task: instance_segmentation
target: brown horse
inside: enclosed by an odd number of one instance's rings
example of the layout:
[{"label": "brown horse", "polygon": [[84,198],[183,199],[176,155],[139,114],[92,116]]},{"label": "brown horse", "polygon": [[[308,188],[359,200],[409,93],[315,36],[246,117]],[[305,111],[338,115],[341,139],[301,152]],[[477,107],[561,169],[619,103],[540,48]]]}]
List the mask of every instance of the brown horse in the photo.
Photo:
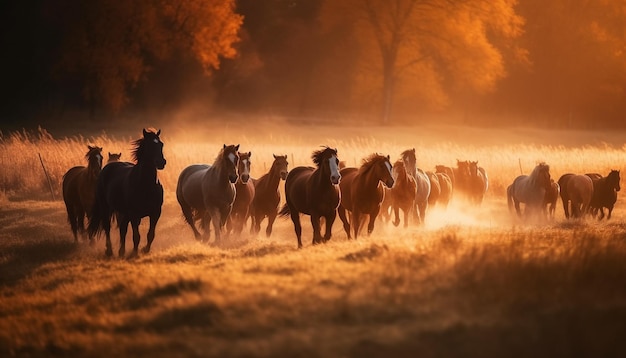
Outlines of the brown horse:
[{"label": "brown horse", "polygon": [[280,203],[281,197],[279,189],[279,184],[281,180],[286,180],[288,173],[288,163],[286,155],[273,155],[274,159],[271,167],[268,172],[254,182],[255,189],[255,193],[250,210],[252,218],[252,233],[257,234],[260,230],[262,221],[266,216],[269,220],[266,228],[266,236],[270,237],[275,219],[278,213],[278,208]]},{"label": "brown horse", "polygon": [[393,222],[393,226],[398,226],[400,222],[399,214],[399,210],[402,210],[404,215],[404,227],[408,227],[408,217],[410,213],[414,208],[414,204],[417,187],[414,177],[406,170],[405,160],[409,159],[402,158],[394,163],[393,168],[395,183],[391,189],[389,189],[389,200],[392,211],[393,210],[395,218]]},{"label": "brown horse", "polygon": [[452,197],[452,193],[453,187],[452,182],[449,176],[445,173],[437,172],[436,175],[437,175],[440,187],[440,194],[438,199],[438,203],[442,205],[446,209]]},{"label": "brown horse", "polygon": [[470,176],[471,178],[470,169],[470,164],[468,160],[462,161],[457,159],[457,167],[453,169],[453,175],[455,179],[454,186],[454,190],[460,193],[467,198],[470,191]]},{"label": "brown horse", "polygon": [[[76,166],[70,169],[64,174],[62,183],[63,197],[67,212],[68,218],[75,241],[78,241],[77,234],[79,230],[82,235],[85,231],[84,220],[86,215],[88,220],[91,216],[91,211],[95,201],[97,179],[101,171],[102,165],[102,148],[95,146],[88,146],[88,151],[85,156],[88,163],[87,167],[83,166]],[[93,242],[93,236],[89,235],[90,242]]]},{"label": "brown horse", "polygon": [[546,191],[545,196],[543,207],[544,215],[548,218],[553,220],[555,213],[556,203],[560,195],[561,190],[560,189],[560,185],[552,179],[550,181],[550,189]]},{"label": "brown horse", "polygon": [[438,202],[441,195],[441,185],[440,185],[438,176],[433,172],[429,171],[425,172],[429,179],[431,188],[430,193],[428,199],[428,205],[431,206],[435,206]]},{"label": "brown horse", "polygon": [[231,212],[236,193],[235,184],[238,178],[237,170],[239,158],[238,153],[239,145],[224,145],[212,165],[197,164],[189,166],[182,171],[179,177],[176,191],[176,195],[186,222],[190,225],[197,240],[201,240],[202,236],[195,226],[195,220],[200,219],[207,242],[210,238],[210,225],[212,221],[217,244],[221,238],[221,232]]},{"label": "brown horse", "polygon": [[404,162],[408,172],[414,177],[417,187],[414,205],[414,216],[417,222],[423,225],[425,218],[425,213],[428,206],[428,199],[430,195],[431,188],[430,179],[422,169],[417,168],[416,153],[415,148],[403,151],[400,156]]},{"label": "brown horse", "polygon": [[236,193],[231,212],[227,221],[227,231],[229,234],[232,230],[237,234],[241,234],[242,231],[249,216],[250,207],[255,194],[255,187],[253,181],[250,180],[251,160],[251,152],[244,153],[238,152],[239,159],[238,166],[238,179],[235,184],[235,191]]},{"label": "brown horse", "polygon": [[447,166],[441,165],[436,165],[435,168],[435,173],[442,173],[447,175],[451,183],[453,188],[454,188],[455,184],[455,177],[453,168]]},{"label": "brown horse", "polygon": [[[285,186],[286,203],[278,214],[282,216],[290,215],[298,241],[298,248],[302,248],[301,233],[302,229],[300,221],[300,213],[310,215],[313,229],[313,237],[312,244],[324,243],[331,239],[332,233],[332,226],[336,218],[337,211],[340,201],[340,191],[338,187],[341,177],[338,168],[339,161],[337,157],[337,150],[326,147],[312,153],[312,159],[317,168],[300,166],[290,171],[286,179]],[[325,218],[325,236],[321,236],[321,218]]]},{"label": "brown horse", "polygon": [[617,192],[620,191],[620,174],[619,170],[611,170],[609,174],[605,177],[602,177],[598,179],[592,179],[594,189],[592,199],[589,206],[594,216],[599,210],[599,215],[598,220],[602,220],[605,216],[604,212],[604,208],[608,208],[608,213],[607,220],[611,218],[612,212],[617,199]]},{"label": "brown horse", "polygon": [[468,192],[471,202],[477,205],[482,204],[485,195],[488,189],[488,178],[485,169],[479,166],[477,161],[469,161],[469,176],[467,185],[468,187]]},{"label": "brown horse", "polygon": [[580,174],[582,175],[572,175],[567,182],[567,189],[566,189],[571,205],[571,216],[574,218],[583,218],[588,211],[591,200],[593,196],[593,181],[589,176]]},{"label": "brown horse", "polygon": [[[376,218],[380,210],[384,195],[384,191],[382,184],[390,189],[394,184],[394,180],[392,176],[392,166],[390,162],[389,157],[377,154],[373,154],[363,160],[363,164],[358,168],[345,168],[340,171],[342,179],[340,184],[341,196],[341,202],[338,208],[338,214],[343,223],[343,227],[349,239],[351,238],[351,223],[354,231],[354,238],[357,239],[361,224],[361,215],[369,215],[368,232],[368,236],[373,231]],[[350,211],[351,215],[351,219],[349,222],[346,216],[346,211]]]}]

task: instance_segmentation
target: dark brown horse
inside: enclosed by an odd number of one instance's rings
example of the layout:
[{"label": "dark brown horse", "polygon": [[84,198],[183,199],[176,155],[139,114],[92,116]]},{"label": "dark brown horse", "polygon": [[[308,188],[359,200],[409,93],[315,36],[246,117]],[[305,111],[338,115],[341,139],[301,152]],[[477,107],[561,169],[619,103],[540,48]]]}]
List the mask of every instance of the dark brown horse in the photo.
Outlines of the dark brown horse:
[{"label": "dark brown horse", "polygon": [[237,170],[239,158],[238,153],[239,145],[224,145],[212,165],[198,164],[189,166],[182,171],[179,177],[176,191],[176,195],[186,222],[190,225],[197,240],[202,240],[202,236],[195,226],[195,221],[200,219],[206,241],[210,240],[210,225],[212,221],[217,244],[221,238],[221,232],[231,212],[236,193],[235,184],[238,178]]},{"label": "dark brown horse", "polygon": [[440,172],[435,172],[438,178],[440,189],[440,194],[438,199],[438,203],[446,209],[452,197],[452,193],[453,187],[452,182],[448,174]]},{"label": "dark brown horse", "polygon": [[544,204],[543,205],[544,215],[548,218],[552,220],[554,219],[556,203],[560,195],[561,190],[560,189],[560,185],[552,179],[550,181],[550,189],[546,191],[545,196]]},{"label": "dark brown horse", "polygon": [[120,240],[119,257],[124,256],[126,235],[129,222],[133,232],[133,256],[137,256],[140,239],[139,226],[142,218],[148,216],[150,223],[147,235],[147,243],[142,252],[149,253],[154,238],[156,226],[161,214],[163,199],[163,188],[157,177],[157,171],[165,168],[166,161],[163,155],[163,143],[160,139],[160,130],[156,132],[148,131],[144,129],[142,138],[135,141],[132,156],[136,163],[115,162],[107,164],[102,170],[98,178],[96,197],[88,230],[91,236],[104,230],[106,237],[106,256],[112,256],[112,247],[110,237],[111,218],[115,213],[120,232]]},{"label": "dark brown horse", "polygon": [[589,206],[594,216],[599,211],[598,220],[602,220],[605,217],[604,208],[608,208],[607,220],[611,218],[612,212],[617,199],[617,192],[621,190],[620,183],[620,174],[619,170],[611,170],[609,174],[605,177],[602,177],[598,179],[592,179],[593,185],[593,195]]},{"label": "dark brown horse", "polygon": [[399,214],[399,210],[402,210],[404,215],[404,227],[408,227],[408,219],[409,215],[414,208],[415,197],[417,189],[417,185],[414,178],[406,168],[405,161],[409,158],[403,158],[395,162],[392,169],[395,179],[395,183],[391,189],[389,189],[389,201],[395,217],[393,223],[394,226],[398,226],[400,222]]},{"label": "dark brown horse", "polygon": [[[298,248],[302,248],[301,233],[302,229],[300,221],[300,213],[310,215],[313,229],[313,244],[325,243],[332,238],[332,226],[336,218],[337,211],[340,201],[340,191],[338,187],[341,177],[338,168],[339,161],[337,157],[337,150],[325,147],[313,153],[312,159],[317,168],[300,166],[291,170],[286,178],[285,187],[286,202],[279,214],[283,216],[290,215],[298,241]],[[325,218],[325,236],[321,236],[321,218]]]},{"label": "dark brown horse", "polygon": [[255,192],[251,207],[252,225],[252,233],[257,234],[260,230],[262,220],[267,216],[268,222],[266,229],[266,236],[269,237],[271,235],[274,222],[277,215],[281,197],[279,189],[279,184],[281,180],[286,180],[288,173],[288,163],[286,155],[273,155],[274,159],[271,167],[268,172],[254,182]]},{"label": "dark brown horse", "polygon": [[[96,187],[97,179],[101,171],[102,165],[102,148],[95,146],[88,146],[88,150],[85,156],[88,163],[87,167],[83,166],[76,166],[70,169],[64,174],[62,183],[63,197],[70,225],[75,241],[78,241],[77,234],[79,230],[82,235],[85,231],[84,218],[91,218],[91,211],[95,201]],[[90,234],[89,239],[93,243],[93,238]]]},{"label": "dark brown horse", "polygon": [[[358,238],[358,234],[361,226],[361,217],[369,214],[368,235],[373,231],[377,215],[378,216],[384,196],[384,191],[382,184],[390,189],[394,184],[394,180],[392,176],[392,166],[390,162],[389,157],[377,154],[373,154],[363,160],[363,163],[360,168],[345,168],[340,171],[342,179],[340,184],[341,196],[341,202],[338,208],[338,213],[348,238],[351,238],[351,224],[354,231],[354,239]],[[350,222],[347,218],[346,211],[350,211],[351,215]]]},{"label": "dark brown horse", "polygon": [[251,162],[251,152],[244,153],[238,152],[239,159],[238,166],[238,173],[239,177],[235,185],[235,191],[236,193],[231,212],[227,221],[227,231],[229,234],[232,230],[237,234],[241,233],[249,216],[250,207],[255,194],[255,187],[253,182],[250,178]]}]

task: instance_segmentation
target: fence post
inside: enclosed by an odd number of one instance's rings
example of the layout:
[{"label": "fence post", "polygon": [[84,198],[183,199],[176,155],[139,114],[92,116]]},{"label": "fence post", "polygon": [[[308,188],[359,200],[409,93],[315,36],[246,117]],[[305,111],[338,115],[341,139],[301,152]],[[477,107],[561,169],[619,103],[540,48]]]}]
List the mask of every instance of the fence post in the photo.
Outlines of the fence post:
[{"label": "fence post", "polygon": [[56,201],[52,185],[51,180],[46,169],[41,156],[40,153],[38,153],[39,159],[45,175],[48,183],[52,198],[53,201]]}]

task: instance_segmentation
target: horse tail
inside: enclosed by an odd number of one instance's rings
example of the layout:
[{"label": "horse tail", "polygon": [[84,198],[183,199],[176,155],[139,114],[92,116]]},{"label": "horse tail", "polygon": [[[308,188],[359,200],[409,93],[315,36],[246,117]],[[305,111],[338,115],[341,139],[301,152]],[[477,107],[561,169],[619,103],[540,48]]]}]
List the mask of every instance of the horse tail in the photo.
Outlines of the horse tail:
[{"label": "horse tail", "polygon": [[88,227],[87,230],[90,237],[95,237],[103,231],[106,221],[111,222],[111,211],[106,209],[108,209],[105,197],[105,193],[103,180],[99,178],[96,191],[95,199],[93,205],[91,209],[91,217],[89,217]]},{"label": "horse tail", "polygon": [[284,205],[278,213],[278,215],[282,217],[286,217],[286,216],[290,215],[290,209],[288,205],[286,204],[284,204]]}]

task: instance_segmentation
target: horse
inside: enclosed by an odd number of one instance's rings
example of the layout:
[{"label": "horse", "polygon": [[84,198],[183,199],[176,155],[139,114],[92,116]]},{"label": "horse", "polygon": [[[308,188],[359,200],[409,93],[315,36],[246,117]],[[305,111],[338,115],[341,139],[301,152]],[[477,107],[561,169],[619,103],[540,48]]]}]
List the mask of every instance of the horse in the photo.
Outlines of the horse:
[{"label": "horse", "polygon": [[467,196],[470,190],[470,181],[471,179],[470,164],[468,160],[462,161],[457,159],[457,167],[453,169],[453,175],[455,179],[454,186],[454,190],[460,191],[463,195]]},{"label": "horse", "polygon": [[446,173],[436,172],[436,173],[440,187],[440,194],[438,199],[438,203],[440,203],[446,209],[452,197],[452,193],[453,187],[452,182],[450,178]]},{"label": "horse", "polygon": [[[341,195],[338,185],[341,179],[338,167],[339,161],[337,155],[337,150],[326,146],[312,154],[312,159],[317,168],[301,166],[292,169],[287,176],[285,183],[285,189],[286,203],[278,215],[285,216],[290,215],[298,241],[298,248],[302,248],[301,233],[300,213],[310,215],[313,229],[313,245],[330,241],[332,233],[332,226],[335,221]],[[321,237],[321,225],[320,220],[323,216],[325,220],[325,235]]]},{"label": "horse", "polygon": [[235,184],[235,191],[236,193],[231,212],[226,223],[228,233],[234,230],[235,234],[241,234],[244,226],[249,216],[251,203],[255,195],[255,189],[254,182],[250,180],[251,156],[251,152],[244,153],[238,152],[239,159],[238,164],[238,174],[239,176]]},{"label": "horse", "polygon": [[[102,148],[95,146],[88,146],[88,150],[85,156],[88,163],[87,167],[83,166],[76,166],[70,169],[63,175],[62,184],[63,199],[65,204],[69,223],[74,237],[74,241],[78,242],[77,232],[80,231],[82,235],[85,231],[84,219],[86,215],[88,220],[91,216],[91,211],[95,200],[95,196],[97,179],[101,171],[102,165]],[[93,243],[93,237],[89,236],[90,243]]]},{"label": "horse", "polygon": [[560,195],[566,219],[570,219],[570,212],[569,205],[570,199],[569,197],[568,186],[567,184],[569,181],[575,174],[571,173],[568,173],[561,175],[557,182],[560,188]]},{"label": "horse", "polygon": [[436,205],[439,200],[439,198],[441,194],[441,185],[440,185],[438,177],[434,172],[430,171],[425,172],[429,179],[431,188],[429,196],[427,200],[429,206],[433,206]]},{"label": "horse", "polygon": [[607,220],[611,218],[612,213],[615,203],[617,200],[617,192],[620,191],[620,174],[619,170],[611,170],[608,176],[597,179],[592,179],[593,185],[593,195],[589,206],[593,211],[593,216],[599,210],[599,215],[598,220],[602,220],[605,216],[604,212],[604,208],[608,208],[608,213]]},{"label": "horse", "polygon": [[[239,145],[228,145],[224,144],[214,161],[212,165],[196,164],[188,166],[180,173],[177,184],[176,195],[185,220],[191,228],[196,240],[202,241],[205,235],[207,243],[210,238],[210,225],[212,221],[215,234],[215,243],[219,243],[221,239],[221,232],[231,212],[236,194],[235,184],[239,177],[237,172],[239,159],[238,153]],[[204,235],[197,230],[195,223],[199,218]]]},{"label": "horse", "polygon": [[252,232],[256,235],[260,230],[262,220],[267,216],[268,222],[266,229],[266,237],[270,237],[275,219],[277,215],[281,197],[279,189],[279,184],[281,180],[286,180],[288,173],[288,163],[286,155],[273,155],[274,160],[269,171],[254,182],[255,194],[251,204]]},{"label": "horse", "polygon": [[561,190],[560,189],[560,185],[552,179],[550,181],[550,189],[546,191],[543,206],[544,215],[548,218],[553,220],[555,213],[556,203],[560,195]]},{"label": "horse", "polygon": [[106,238],[106,249],[105,254],[110,257],[113,253],[110,237],[111,218],[115,213],[120,233],[120,241],[119,256],[123,257],[125,253],[125,241],[129,222],[132,228],[134,249],[131,257],[137,257],[140,239],[139,226],[142,218],[149,216],[149,226],[146,246],[142,249],[142,253],[149,253],[155,234],[156,226],[161,214],[163,199],[163,188],[158,179],[157,170],[163,170],[166,164],[166,160],[163,154],[163,143],[160,138],[160,129],[156,132],[143,129],[143,137],[133,142],[132,157],[136,164],[125,162],[115,162],[107,164],[102,170],[98,178],[96,196],[88,229],[90,235],[95,235],[104,230]]},{"label": "horse", "polygon": [[485,169],[479,166],[477,161],[469,161],[469,176],[467,185],[468,189],[468,193],[472,202],[478,205],[482,204],[485,195],[488,189],[488,178]]},{"label": "horse", "polygon": [[113,162],[118,162],[122,159],[121,158],[122,153],[114,153],[108,152],[108,157],[107,164]]},{"label": "horse", "polygon": [[408,172],[412,175],[415,180],[417,187],[414,204],[414,216],[417,222],[421,224],[424,222],[425,214],[428,204],[428,198],[430,195],[431,188],[430,179],[423,170],[417,168],[416,159],[415,148],[403,151],[401,155],[402,160],[405,161]]},{"label": "horse", "polygon": [[524,215],[529,219],[532,215],[540,212],[545,199],[545,195],[546,191],[550,190],[550,178],[549,165],[540,162],[533,170],[530,175],[521,175],[516,177],[511,185],[507,187],[507,199],[509,210],[512,212],[514,204],[518,217],[522,217],[520,203],[525,203]]},{"label": "horse", "polygon": [[[358,168],[343,168],[340,173],[342,179],[339,185],[341,193],[341,201],[337,211],[342,222],[345,231],[349,239],[351,239],[351,223],[354,233],[354,238],[357,239],[361,224],[361,215],[369,215],[368,231],[368,235],[372,233],[385,193],[383,187],[391,188],[394,184],[394,180],[392,174],[392,166],[390,162],[390,157],[378,154],[373,154],[363,160],[362,165]],[[350,211],[351,215],[351,219],[349,222],[346,216],[346,211]]]},{"label": "horse", "polygon": [[589,209],[589,205],[593,196],[594,189],[592,180],[589,176],[580,174],[582,175],[574,175],[570,177],[566,184],[567,188],[566,190],[571,204],[571,209],[572,211],[571,216],[574,218],[583,218]]},{"label": "horse", "polygon": [[404,216],[404,228],[408,227],[408,217],[410,212],[414,209],[414,205],[417,188],[417,185],[415,179],[408,171],[405,161],[408,161],[408,157],[396,161],[393,166],[393,172],[395,180],[395,184],[389,190],[389,204],[394,213],[395,217],[393,223],[394,226],[398,226],[400,222],[399,215],[399,210],[402,209]]},{"label": "horse", "polygon": [[435,173],[442,173],[447,175],[453,187],[455,186],[455,177],[453,168],[443,165],[436,165],[435,168]]}]

